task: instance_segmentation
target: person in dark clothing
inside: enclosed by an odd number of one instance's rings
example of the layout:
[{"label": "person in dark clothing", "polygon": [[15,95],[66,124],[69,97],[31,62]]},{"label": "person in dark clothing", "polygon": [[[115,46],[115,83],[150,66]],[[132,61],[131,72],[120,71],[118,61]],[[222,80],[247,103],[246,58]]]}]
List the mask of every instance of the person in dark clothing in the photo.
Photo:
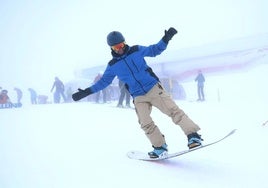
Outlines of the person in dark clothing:
[{"label": "person in dark clothing", "polygon": [[64,95],[64,90],[65,90],[63,82],[57,77],[55,77],[55,80],[51,89],[51,93],[55,87],[56,88],[54,94],[54,103],[60,103],[60,98],[62,97],[65,103],[66,99],[65,94]]},{"label": "person in dark clothing", "polygon": [[10,99],[8,95],[8,91],[5,89],[1,91],[0,96],[0,104],[4,104],[11,103]]},{"label": "person in dark clothing", "polygon": [[8,91],[5,89],[3,89],[0,94],[0,108],[8,108],[13,107],[13,105],[8,95]]},{"label": "person in dark clothing", "polygon": [[204,91],[204,85],[205,79],[204,75],[203,75],[201,70],[199,70],[198,73],[197,78],[196,76],[195,80],[197,83],[197,89],[198,97],[197,101],[203,101],[205,100]]},{"label": "person in dark clothing", "polygon": [[68,87],[66,93],[66,102],[72,102],[72,94],[73,92],[71,87]]},{"label": "person in dark clothing", "polygon": [[119,81],[119,85],[120,93],[119,100],[117,106],[118,107],[122,108],[124,107],[123,105],[123,101],[126,96],[126,107],[128,108],[132,107],[130,105],[130,94],[127,89],[125,84],[120,80]]},{"label": "person in dark clothing", "polygon": [[[98,103],[99,103],[100,97],[101,93],[102,95],[103,101],[101,102],[106,103],[107,101],[107,91],[106,89],[102,89],[102,90],[96,93],[96,95],[95,102]],[[101,78],[103,73],[101,72],[100,71],[96,77],[95,76],[94,83],[97,83]]]},{"label": "person in dark clothing", "polygon": [[170,117],[176,125],[179,125],[188,139],[188,146],[190,149],[202,145],[202,140],[199,134],[196,132],[200,130],[200,127],[196,124],[179,108],[175,102],[164,88],[156,75],[146,62],[144,57],[154,57],[162,53],[167,47],[169,42],[178,31],[172,27],[167,30],[165,30],[164,35],[157,43],[147,46],[136,45],[130,46],[126,44],[124,36],[119,31],[112,31],[107,36],[107,42],[111,49],[112,60],[110,60],[102,77],[100,80],[91,86],[85,89],[78,89],[78,91],[72,95],[74,101],[77,101],[89,95],[97,92],[105,88],[110,85],[116,76],[126,85],[134,101],[136,115],[137,115],[139,124],[153,147],[153,151],[148,152],[149,157],[154,158],[161,158],[166,156],[168,151],[165,138],[158,127],[154,122],[151,116],[152,107],[156,107],[163,113]]},{"label": "person in dark clothing", "polygon": [[20,104],[21,104],[21,98],[22,100],[23,93],[21,89],[15,87],[14,90],[16,91],[17,95],[17,103]]},{"label": "person in dark clothing", "polygon": [[37,104],[37,93],[34,89],[30,88],[28,88],[28,90],[30,93],[30,98],[31,104]]}]

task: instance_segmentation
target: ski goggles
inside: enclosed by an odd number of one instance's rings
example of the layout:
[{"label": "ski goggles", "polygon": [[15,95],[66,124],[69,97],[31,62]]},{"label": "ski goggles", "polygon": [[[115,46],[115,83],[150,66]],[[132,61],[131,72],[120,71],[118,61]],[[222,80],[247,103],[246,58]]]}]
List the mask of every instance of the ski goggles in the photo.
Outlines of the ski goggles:
[{"label": "ski goggles", "polygon": [[124,48],[125,46],[125,42],[122,42],[113,46],[111,46],[112,50],[117,51],[118,51]]}]

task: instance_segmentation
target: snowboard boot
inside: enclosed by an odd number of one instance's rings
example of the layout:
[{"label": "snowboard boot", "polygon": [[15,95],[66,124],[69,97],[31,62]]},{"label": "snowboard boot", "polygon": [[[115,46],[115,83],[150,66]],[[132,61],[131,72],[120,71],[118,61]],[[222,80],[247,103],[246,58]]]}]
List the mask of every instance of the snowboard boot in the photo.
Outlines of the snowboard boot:
[{"label": "snowboard boot", "polygon": [[202,143],[203,139],[200,137],[202,136],[197,133],[192,133],[188,135],[187,134],[188,141],[188,145],[189,149],[191,149],[202,145]]},{"label": "snowboard boot", "polygon": [[153,145],[154,150],[150,152],[148,152],[149,157],[152,158],[160,158],[165,157],[168,153],[167,154],[168,149],[167,148],[167,144],[164,144],[160,147],[154,147]]}]

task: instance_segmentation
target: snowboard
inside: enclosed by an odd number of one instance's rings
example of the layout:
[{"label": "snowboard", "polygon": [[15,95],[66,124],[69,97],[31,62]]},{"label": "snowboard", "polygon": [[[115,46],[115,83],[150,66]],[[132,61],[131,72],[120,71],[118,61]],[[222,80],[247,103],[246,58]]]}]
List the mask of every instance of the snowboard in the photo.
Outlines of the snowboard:
[{"label": "snowboard", "polygon": [[156,161],[168,159],[180,156],[191,152],[194,151],[202,149],[220,142],[227,138],[235,133],[236,129],[233,130],[228,133],[228,134],[223,137],[219,139],[204,145],[191,149],[181,151],[173,153],[168,154],[165,156],[161,158],[150,158],[148,154],[140,151],[129,151],[127,154],[127,156],[131,159],[141,160],[146,161]]}]

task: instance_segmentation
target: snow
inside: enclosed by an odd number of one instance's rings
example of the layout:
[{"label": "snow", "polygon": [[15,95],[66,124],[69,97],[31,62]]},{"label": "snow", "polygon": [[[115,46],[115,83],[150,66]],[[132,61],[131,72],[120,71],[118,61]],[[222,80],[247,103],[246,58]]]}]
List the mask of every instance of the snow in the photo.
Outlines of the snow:
[{"label": "snow", "polygon": [[[139,150],[147,152],[151,150],[150,144],[140,128],[134,110],[116,108],[116,102],[105,104],[96,104],[89,102],[84,102],[60,104],[34,105],[26,104],[22,108],[12,109],[1,109],[0,140],[0,188],[62,188],[115,187],[120,188],[131,187],[185,187],[189,188],[200,187],[212,188],[263,187],[268,187],[266,181],[267,177],[268,155],[265,148],[268,142],[268,125],[261,125],[268,119],[267,115],[268,93],[266,86],[268,65],[262,65],[250,71],[225,75],[207,77],[205,90],[207,95],[207,102],[195,102],[195,83],[185,83],[184,86],[189,94],[187,101],[175,101],[202,129],[200,133],[204,139],[204,143],[212,141],[223,136],[234,128],[238,131],[232,136],[216,145],[172,159],[158,162],[147,162],[128,159],[126,153],[130,150]],[[152,113],[152,117],[166,137],[170,152],[186,149],[186,138],[178,126],[174,125],[170,119],[156,109]],[[221,95],[220,100],[216,97],[219,88]]]}]

